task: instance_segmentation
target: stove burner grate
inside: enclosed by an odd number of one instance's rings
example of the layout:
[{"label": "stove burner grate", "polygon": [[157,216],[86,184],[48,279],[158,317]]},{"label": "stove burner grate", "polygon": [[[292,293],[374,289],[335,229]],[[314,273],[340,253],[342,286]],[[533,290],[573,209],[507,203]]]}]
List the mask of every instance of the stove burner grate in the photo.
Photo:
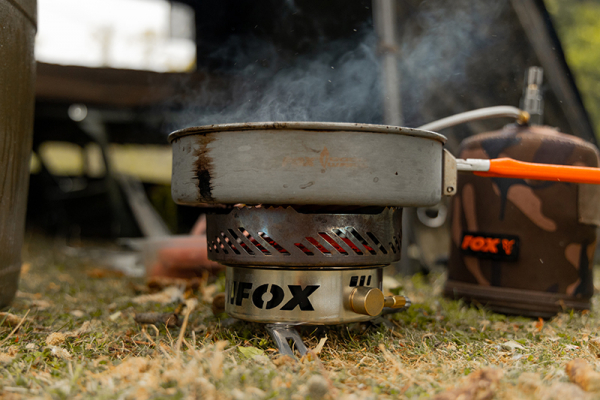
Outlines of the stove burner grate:
[{"label": "stove burner grate", "polygon": [[267,208],[245,207],[240,209],[235,208],[228,213],[212,214],[208,216],[207,225],[208,246],[211,259],[227,265],[245,264],[259,266],[291,267],[295,266],[308,267],[314,266],[338,268],[362,266],[385,265],[400,259],[401,226],[402,210],[397,208],[383,208],[377,213],[350,213],[346,214],[324,213],[300,213],[292,207],[271,207]]}]

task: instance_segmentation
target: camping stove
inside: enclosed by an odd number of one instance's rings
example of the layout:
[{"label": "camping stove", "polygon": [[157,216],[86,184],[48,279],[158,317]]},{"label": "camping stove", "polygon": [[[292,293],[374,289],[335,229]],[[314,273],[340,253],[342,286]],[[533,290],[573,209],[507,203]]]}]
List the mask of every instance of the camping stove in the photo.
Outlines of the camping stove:
[{"label": "camping stove", "polygon": [[283,353],[292,354],[286,339],[293,339],[301,352],[306,351],[292,326],[300,324],[324,325],[366,321],[379,315],[384,307],[403,308],[411,304],[404,296],[384,296],[382,290],[383,266],[400,259],[401,223],[402,209],[377,207],[330,212],[314,207],[242,207],[220,213],[209,214],[207,218],[207,239],[210,259],[226,265],[226,312],[233,317],[245,320],[270,324],[268,329]]},{"label": "camping stove", "polygon": [[411,301],[402,296],[384,296],[382,289],[383,268],[400,259],[402,205],[434,205],[442,195],[442,135],[403,128],[353,124],[295,123],[262,123],[258,124],[238,124],[193,128],[173,133],[170,138],[173,146],[173,197],[177,203],[190,205],[243,203],[233,207],[217,209],[207,215],[207,235],[209,259],[226,265],[226,311],[230,316],[247,321],[264,323],[283,354],[294,355],[289,342],[302,354],[307,351],[294,326],[305,324],[324,325],[348,323],[372,320],[380,315],[385,307],[398,310],[408,307]]},{"label": "camping stove", "polygon": [[404,298],[384,297],[381,291],[382,267],[400,259],[401,221],[402,210],[394,208],[379,208],[365,212],[358,210],[349,213],[305,212],[291,207],[244,207],[225,214],[211,214],[207,220],[207,234],[210,258],[227,266],[227,298],[226,311],[232,316],[249,321],[288,324],[334,324],[364,321],[380,314],[385,304],[397,307],[404,307]]}]

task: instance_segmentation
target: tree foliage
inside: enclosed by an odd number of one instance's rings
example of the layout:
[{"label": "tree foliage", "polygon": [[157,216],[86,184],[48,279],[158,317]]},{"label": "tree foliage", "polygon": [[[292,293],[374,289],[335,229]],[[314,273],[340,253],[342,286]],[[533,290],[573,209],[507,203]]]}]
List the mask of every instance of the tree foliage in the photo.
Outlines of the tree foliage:
[{"label": "tree foliage", "polygon": [[551,15],[562,44],[565,55],[595,129],[596,135],[600,139],[600,0],[545,0],[546,7]]}]

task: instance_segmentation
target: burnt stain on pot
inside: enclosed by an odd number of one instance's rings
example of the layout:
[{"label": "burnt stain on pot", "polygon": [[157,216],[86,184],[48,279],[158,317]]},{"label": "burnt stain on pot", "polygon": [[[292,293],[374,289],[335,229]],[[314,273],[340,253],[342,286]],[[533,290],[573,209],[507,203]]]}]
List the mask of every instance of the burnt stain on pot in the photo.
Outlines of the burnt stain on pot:
[{"label": "burnt stain on pot", "polygon": [[194,172],[197,180],[197,184],[199,193],[199,202],[215,201],[212,195],[213,185],[213,180],[214,170],[213,159],[209,155],[208,145],[215,139],[211,134],[197,135],[198,150],[193,151],[196,159],[194,163]]}]

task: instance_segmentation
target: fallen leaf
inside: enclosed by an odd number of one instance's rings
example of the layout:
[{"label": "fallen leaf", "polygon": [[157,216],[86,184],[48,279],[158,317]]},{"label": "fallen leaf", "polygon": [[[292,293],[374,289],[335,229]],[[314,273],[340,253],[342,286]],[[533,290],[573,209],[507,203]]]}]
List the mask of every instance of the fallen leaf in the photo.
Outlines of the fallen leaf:
[{"label": "fallen leaf", "polygon": [[51,350],[52,354],[53,354],[58,357],[67,360],[71,360],[72,358],[71,354],[65,349],[60,347],[54,346],[53,346]]},{"label": "fallen leaf", "polygon": [[255,347],[251,346],[245,347],[241,346],[237,346],[240,353],[245,357],[243,358],[251,359],[257,356],[261,356],[264,355],[264,351]]},{"label": "fallen leaf", "polygon": [[109,319],[114,322],[115,321],[119,318],[121,317],[122,313],[121,311],[117,311],[109,316]]},{"label": "fallen leaf", "polygon": [[139,304],[144,304],[150,302],[154,302],[163,304],[167,304],[172,303],[178,301],[183,301],[183,289],[176,287],[172,286],[166,288],[160,292],[152,294],[147,294],[138,296],[133,298],[133,302]]},{"label": "fallen leaf", "polygon": [[544,322],[541,316],[535,324],[536,329],[539,333],[543,328],[544,326]]},{"label": "fallen leaf", "polygon": [[512,340],[501,344],[501,347],[511,350],[519,349],[524,350],[526,349],[519,343],[515,341]]}]

